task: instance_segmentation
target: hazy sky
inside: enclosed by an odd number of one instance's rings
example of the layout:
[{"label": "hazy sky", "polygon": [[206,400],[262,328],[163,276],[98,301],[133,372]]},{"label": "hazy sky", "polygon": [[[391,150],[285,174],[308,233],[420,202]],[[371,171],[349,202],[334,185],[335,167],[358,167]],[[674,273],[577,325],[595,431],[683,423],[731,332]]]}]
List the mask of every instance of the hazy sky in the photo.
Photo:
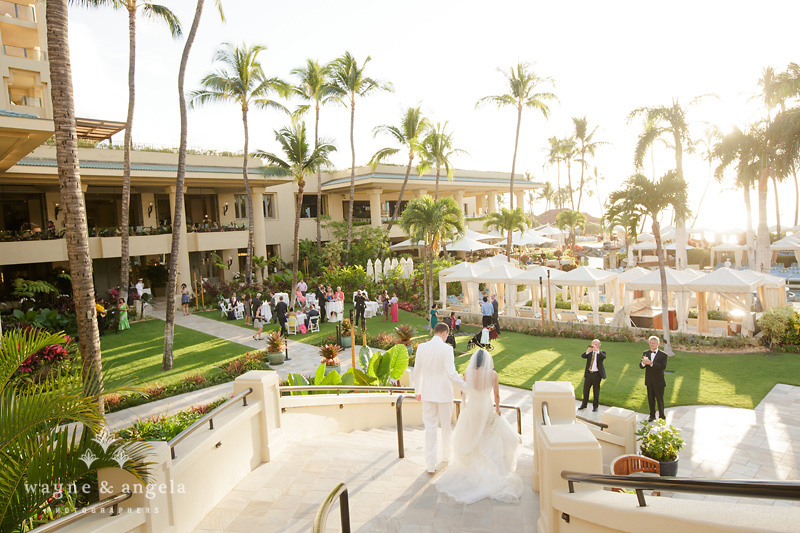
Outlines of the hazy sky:
[{"label": "hazy sky", "polygon": [[[308,57],[328,61],[348,50],[361,59],[371,55],[368,74],[393,84],[396,92],[371,96],[356,105],[356,162],[362,165],[388,141],[371,135],[375,125],[397,123],[405,107],[419,105],[435,121],[448,121],[457,146],[470,154],[456,158],[457,168],[510,172],[516,114],[512,109],[474,108],[480,97],[507,92],[498,67],[506,69],[520,61],[531,62],[539,75],[553,78],[559,103],[553,103],[549,120],[529,109],[523,116],[517,170],[556,184],[556,169],[545,166],[547,138],[571,134],[573,117],[586,115],[591,126],[600,126],[594,138],[611,143],[601,148],[592,163],[605,178],[599,185],[602,199],[634,171],[631,158],[641,122],[626,122],[631,109],[644,105],[669,105],[674,97],[684,104],[700,94],[717,94],[689,112],[699,137],[708,121],[728,130],[733,124],[744,125],[762,116],[753,97],[763,66],[783,70],[790,61],[800,62],[797,31],[800,3],[796,0],[641,2],[626,1],[494,2],[410,0],[401,3],[343,0],[336,2],[297,0],[290,2],[224,1],[227,23],[222,23],[209,0],[190,59],[186,82],[188,91],[198,87],[201,76],[213,70],[212,54],[222,41],[267,45],[260,58],[267,74],[286,77]],[[127,100],[127,15],[107,9],[89,10],[71,7],[71,47],[77,116],[125,121]],[[139,17],[137,53],[137,103],[133,133],[135,142],[177,146],[180,139],[176,76],[184,39],[172,40],[165,26]],[[243,136],[240,111],[232,105],[213,105],[189,113],[189,146],[222,150],[242,150]],[[697,225],[744,225],[743,195],[726,184],[710,184]],[[339,147],[333,158],[337,168],[349,168],[349,109],[322,109],[320,133]],[[289,121],[275,112],[254,111],[250,115],[250,149],[277,150],[273,132]],[[684,159],[694,211],[709,180],[708,165],[697,154]],[[794,223],[794,186],[787,184],[781,188],[782,221]],[[167,2],[189,32],[195,1]],[[659,176],[673,166],[673,152],[659,147],[652,161]],[[584,201],[589,212],[600,215],[598,197]],[[771,191],[769,217],[774,224],[774,199]],[[649,161],[644,174],[654,174]]]}]

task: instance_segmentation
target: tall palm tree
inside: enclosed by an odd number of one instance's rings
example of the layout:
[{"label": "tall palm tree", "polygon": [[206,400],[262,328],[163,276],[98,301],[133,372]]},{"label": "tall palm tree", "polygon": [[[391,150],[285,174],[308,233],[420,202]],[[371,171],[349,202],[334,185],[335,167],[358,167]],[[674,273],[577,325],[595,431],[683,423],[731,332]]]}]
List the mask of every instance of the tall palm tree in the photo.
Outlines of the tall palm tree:
[{"label": "tall palm tree", "polygon": [[296,200],[296,205],[294,235],[291,304],[294,307],[296,296],[295,287],[297,283],[299,260],[299,230],[305,184],[305,177],[308,172],[314,172],[325,166],[331,165],[327,154],[337,149],[333,144],[315,139],[315,148],[311,150],[308,142],[305,123],[294,120],[290,127],[285,127],[275,132],[275,136],[284,154],[284,158],[272,153],[260,151],[256,153],[256,157],[267,160],[268,164],[264,171],[265,176],[292,176],[297,183],[298,189]]},{"label": "tall palm tree", "polygon": [[717,143],[722,137],[722,133],[717,125],[709,125],[705,130],[705,134],[703,138],[698,139],[698,143],[704,147],[702,154],[703,159],[709,162],[709,178],[695,210],[695,215],[691,225],[695,224],[699,215],[703,201],[714,178],[713,166],[714,154],[714,149]]},{"label": "tall palm tree", "polygon": [[[767,133],[770,143],[776,147],[776,164],[786,174],[792,172],[795,184],[796,201],[798,197],[797,166],[800,161],[800,106],[781,111],[772,122]],[[798,207],[796,203],[795,220],[797,226]]]},{"label": "tall palm tree", "polygon": [[551,92],[538,92],[543,85],[548,84],[553,85],[552,79],[548,77],[541,77],[532,71],[529,63],[521,62],[515,67],[511,67],[508,72],[498,69],[506,79],[508,92],[503,94],[483,97],[476,104],[476,108],[485,103],[495,104],[498,108],[507,107],[514,107],[517,111],[517,119],[510,180],[510,202],[509,206],[512,210],[514,206],[514,189],[515,169],[523,108],[531,108],[540,111],[544,118],[548,118],[550,110],[547,101],[557,101],[555,94]]},{"label": "tall palm tree", "polygon": [[548,155],[547,164],[553,165],[554,163],[557,167],[557,177],[556,190],[561,188],[560,181],[560,167],[561,163],[564,159],[562,140],[555,136],[548,138],[549,145],[547,149]]},{"label": "tall palm tree", "polygon": [[575,129],[574,138],[577,142],[577,150],[578,160],[581,164],[581,172],[579,190],[579,195],[576,210],[580,212],[580,207],[585,183],[584,172],[588,165],[587,156],[594,156],[597,148],[608,143],[601,141],[595,141],[594,136],[597,131],[598,127],[596,127],[589,132],[588,120],[585,115],[584,117],[573,117],[573,121]]},{"label": "tall palm tree", "polygon": [[606,216],[611,219],[625,213],[638,215],[639,218],[652,217],[652,231],[655,238],[661,283],[663,336],[667,353],[672,354],[671,342],[668,315],[668,300],[665,262],[660,229],[659,215],[663,210],[671,209],[675,214],[677,219],[684,219],[689,216],[687,186],[685,181],[680,177],[676,171],[671,170],[655,182],[640,174],[635,174],[625,181],[621,189],[614,192],[609,196]]},{"label": "tall palm tree", "polygon": [[149,18],[164,20],[167,25],[173,37],[179,37],[182,32],[179,20],[175,14],[167,7],[144,0],[80,0],[80,3],[93,6],[107,4],[116,9],[125,9],[128,14],[129,44],[128,93],[128,106],[125,129],[123,153],[123,173],[121,219],[120,226],[121,244],[120,297],[127,299],[130,282],[129,237],[130,182],[131,164],[131,145],[135,97],[136,22],[136,14],[140,11]]},{"label": "tall palm tree", "polygon": [[102,388],[102,375],[101,352],[94,300],[95,290],[93,280],[85,202],[80,179],[71,67],[68,34],[68,16],[66,0],[51,0],[46,3],[47,42],[51,80],[51,93],[56,144],[56,153],[62,206],[64,210],[65,235],[77,325],[83,377],[88,393],[98,396],[101,410],[102,400],[94,386]]},{"label": "tall palm tree", "polygon": [[571,209],[575,211],[574,190],[571,179],[571,167],[573,162],[578,154],[574,137],[567,137],[559,141],[563,159],[566,164],[567,170],[567,175],[568,183],[565,189],[568,193]]},{"label": "tall palm tree", "polygon": [[418,166],[418,172],[420,176],[425,172],[432,168],[436,168],[436,180],[434,201],[439,199],[439,182],[442,168],[444,169],[448,180],[452,180],[454,176],[454,171],[451,159],[457,155],[465,155],[468,153],[463,150],[453,147],[453,142],[452,133],[447,131],[447,122],[443,123],[437,123],[435,127],[429,128],[420,146],[420,154],[421,160]]},{"label": "tall palm tree", "polygon": [[[204,0],[197,0],[196,8],[191,27],[182,52],[178,75],[178,94],[181,130],[180,135],[176,182],[175,207],[173,216],[171,249],[166,290],[167,298],[164,343],[164,351],[162,359],[162,370],[171,370],[173,365],[174,324],[175,314],[175,297],[177,290],[177,283],[184,198],[184,186],[186,167],[186,158],[188,131],[188,120],[185,87],[185,74],[189,56],[198,29],[204,6]],[[215,4],[220,16],[221,20],[225,20],[221,0],[215,0]]]},{"label": "tall palm tree", "polygon": [[[685,149],[690,154],[694,149],[694,142],[690,135],[687,114],[688,107],[682,107],[678,100],[674,99],[671,106],[656,106],[636,108],[629,116],[629,121],[638,116],[645,117],[644,131],[640,134],[635,151],[634,162],[637,169],[642,168],[645,155],[657,139],[666,136],[670,141],[675,154],[675,170],[677,178],[684,180],[683,163],[683,154]],[[686,244],[686,227],[685,220],[679,217],[676,212],[676,268],[680,270],[686,267],[687,263]],[[708,95],[702,95],[690,101],[689,106],[693,105]]]},{"label": "tall palm tree", "polygon": [[544,185],[539,191],[536,197],[539,200],[544,200],[546,205],[545,209],[545,213],[550,210],[550,205],[555,197],[556,191],[552,184],[548,180]]},{"label": "tall palm tree", "polygon": [[576,240],[576,234],[575,230],[578,228],[585,228],[587,221],[586,216],[581,212],[573,210],[564,210],[557,215],[556,220],[556,224],[560,229],[569,228],[570,234],[571,247],[574,253]]},{"label": "tall palm tree", "polygon": [[[275,77],[267,78],[257,56],[267,47],[259,45],[237,47],[229,43],[225,43],[215,53],[213,61],[223,63],[223,69],[208,74],[201,81],[203,88],[191,92],[189,104],[192,107],[212,102],[234,102],[240,105],[244,132],[243,163],[242,172],[245,188],[246,203],[248,211],[248,243],[245,267],[245,278],[248,285],[252,280],[252,259],[254,252],[254,220],[252,196],[248,174],[249,144],[248,112],[251,107],[263,109],[277,109],[288,113],[286,107],[268,97],[273,94],[288,96],[289,86],[283,81]],[[259,224],[265,223],[260,219]]]},{"label": "tall palm tree", "polygon": [[[422,150],[422,141],[430,126],[428,119],[423,116],[419,106],[415,108],[409,107],[402,117],[399,126],[389,125],[379,125],[374,130],[375,137],[379,133],[386,134],[402,147],[408,150],[408,161],[404,178],[393,213],[386,230],[387,237],[399,215],[402,202],[414,159]],[[400,152],[400,148],[385,147],[375,153],[370,161],[371,165],[376,166]]]},{"label": "tall palm tree", "polygon": [[528,227],[530,223],[521,206],[514,209],[509,209],[503,208],[499,211],[490,213],[484,225],[484,229],[496,229],[499,233],[506,232],[506,253],[509,263],[511,260],[512,232],[517,231],[524,232]]},{"label": "tall palm tree", "polygon": [[[0,454],[3,464],[0,474],[0,531],[18,531],[23,522],[38,515],[47,507],[58,487],[67,487],[87,475],[94,474],[101,468],[118,467],[113,454],[124,453],[129,458],[121,467],[145,484],[149,479],[148,464],[144,462],[149,452],[149,445],[144,443],[132,444],[115,438],[110,448],[104,449],[87,435],[101,433],[106,424],[99,394],[112,391],[102,391],[99,382],[87,387],[96,392],[88,393],[79,376],[51,371],[40,383],[21,384],[11,379],[22,363],[47,346],[63,344],[67,341],[62,334],[54,334],[38,329],[12,329],[0,338],[0,397],[3,407],[0,411]],[[95,461],[83,462],[88,452],[95,456]]]},{"label": "tall palm tree", "polygon": [[[331,82],[331,68],[330,64],[320,65],[317,60],[307,59],[304,67],[293,69],[290,73],[299,79],[298,84],[292,88],[292,92],[308,102],[313,102],[315,111],[314,146],[317,147],[319,142],[319,125],[320,107],[329,103],[339,101],[336,89]],[[318,187],[317,194],[317,250],[321,253],[321,226],[322,204],[321,179],[321,170],[317,168],[317,183]]]},{"label": "tall palm tree", "polygon": [[441,244],[447,240],[463,237],[465,230],[463,213],[452,197],[445,197],[435,201],[430,195],[425,196],[411,200],[401,216],[400,225],[412,239],[424,243],[424,264],[427,274],[425,282],[426,305],[429,310],[433,303],[433,261]]},{"label": "tall palm tree", "polygon": [[352,239],[352,221],[354,209],[355,193],[355,156],[354,133],[356,100],[377,91],[393,91],[391,84],[381,82],[366,75],[366,65],[372,59],[368,56],[360,65],[353,55],[348,51],[331,63],[331,80],[337,91],[339,97],[348,101],[350,109],[351,182],[350,187],[350,197],[348,214],[347,251],[350,251]]}]

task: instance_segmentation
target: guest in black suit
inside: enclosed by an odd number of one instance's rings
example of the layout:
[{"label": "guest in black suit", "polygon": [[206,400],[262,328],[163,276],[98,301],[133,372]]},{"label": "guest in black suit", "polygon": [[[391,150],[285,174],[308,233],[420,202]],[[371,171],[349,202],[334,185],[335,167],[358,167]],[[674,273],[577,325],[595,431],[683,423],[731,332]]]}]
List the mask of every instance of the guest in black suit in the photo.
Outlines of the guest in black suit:
[{"label": "guest in black suit", "polygon": [[312,303],[310,310],[306,313],[305,324],[307,330],[310,326],[310,322],[311,318],[316,317],[320,318],[321,317],[320,313]]},{"label": "guest in black suit", "polygon": [[279,302],[275,306],[275,310],[278,322],[280,324],[281,332],[283,336],[288,336],[288,331],[286,326],[288,313],[288,307],[282,296],[279,296]]},{"label": "guest in black suit", "polygon": [[664,400],[663,398],[666,384],[664,375],[664,371],[667,365],[668,358],[667,354],[659,349],[660,338],[652,335],[649,339],[650,350],[644,351],[640,364],[640,368],[645,369],[645,385],[647,390],[649,409],[649,421],[655,421],[655,407],[657,402],[660,419],[665,419]]},{"label": "guest in black suit", "polygon": [[360,318],[362,325],[362,330],[365,325],[365,320],[366,300],[365,291],[359,290],[355,298],[355,326],[358,326]]},{"label": "guest in black suit", "polygon": [[496,293],[492,298],[493,313],[492,318],[495,330],[499,336],[500,331],[499,316],[499,304]]},{"label": "guest in black suit", "polygon": [[318,285],[315,292],[317,303],[319,307],[320,319],[321,322],[325,322],[326,310],[325,311],[326,303],[326,293],[324,285]]},{"label": "guest in black suit", "polygon": [[592,390],[593,396],[593,412],[597,412],[599,405],[599,395],[601,380],[606,378],[606,373],[604,367],[604,361],[606,357],[606,353],[600,350],[601,341],[594,339],[582,356],[586,360],[586,364],[584,376],[583,397],[579,410],[584,410],[587,406],[590,389]]}]

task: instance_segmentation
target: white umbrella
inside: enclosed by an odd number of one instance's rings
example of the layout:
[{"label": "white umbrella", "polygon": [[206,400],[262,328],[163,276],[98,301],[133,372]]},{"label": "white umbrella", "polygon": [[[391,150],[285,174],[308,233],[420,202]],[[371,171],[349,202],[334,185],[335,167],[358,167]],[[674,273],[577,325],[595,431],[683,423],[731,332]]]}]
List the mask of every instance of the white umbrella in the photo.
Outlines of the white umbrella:
[{"label": "white umbrella", "polygon": [[403,277],[408,278],[409,278],[413,276],[414,268],[413,260],[410,256],[407,260],[406,265],[406,271],[407,275]]},{"label": "white umbrella", "polygon": [[487,238],[484,240],[495,240],[506,239],[506,237],[504,233],[496,229],[493,229],[493,230],[487,233]]},{"label": "white umbrella", "polygon": [[487,234],[477,232],[468,228],[465,231],[465,236],[478,241],[485,240],[490,240],[496,238],[492,236]]},{"label": "white umbrella", "polygon": [[384,277],[388,276],[391,273],[392,269],[391,261],[388,257],[384,260],[383,269]]},{"label": "white umbrella", "polygon": [[374,271],[373,264],[371,259],[368,259],[367,267],[366,268],[366,272],[367,276],[373,279],[374,279]]},{"label": "white umbrella", "polygon": [[560,236],[564,234],[563,231],[548,224],[541,227],[534,229],[538,234],[544,236],[553,235]]},{"label": "white umbrella", "polygon": [[377,258],[374,264],[374,278],[376,282],[380,281],[381,280],[383,275],[382,270],[382,264],[380,260],[378,259]]},{"label": "white umbrella", "polygon": [[399,263],[397,259],[398,258],[392,258],[391,262],[391,266],[392,270],[396,269],[398,267]]},{"label": "white umbrella", "polygon": [[637,236],[637,240],[638,242],[649,241],[654,241],[655,239],[654,235],[645,232],[638,235]]},{"label": "white umbrella", "polygon": [[[503,254],[499,254],[494,256],[485,258],[481,260],[476,263],[477,265],[481,265],[485,267],[492,268],[505,264],[509,263],[507,256]],[[512,259],[511,264],[515,265],[518,263],[516,260]]]},{"label": "white umbrella", "polygon": [[456,251],[469,252],[488,249],[495,249],[500,247],[490,244],[481,242],[472,238],[466,236],[458,241],[452,242],[447,244],[447,251]]},{"label": "white umbrella", "polygon": [[417,249],[423,247],[424,243],[410,239],[407,239],[403,241],[394,245],[390,246],[390,250],[396,250]]}]

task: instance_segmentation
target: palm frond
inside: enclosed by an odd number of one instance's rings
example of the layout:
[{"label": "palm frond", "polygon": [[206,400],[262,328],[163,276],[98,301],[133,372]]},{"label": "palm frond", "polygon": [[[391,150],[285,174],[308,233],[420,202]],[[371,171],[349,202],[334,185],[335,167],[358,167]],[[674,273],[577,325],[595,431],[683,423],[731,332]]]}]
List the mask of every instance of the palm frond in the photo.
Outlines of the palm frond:
[{"label": "palm frond", "polygon": [[143,14],[149,18],[157,20],[163,20],[168,25],[171,35],[176,38],[182,36],[182,28],[179,20],[176,14],[171,11],[168,7],[159,4],[145,3],[142,8]]}]

